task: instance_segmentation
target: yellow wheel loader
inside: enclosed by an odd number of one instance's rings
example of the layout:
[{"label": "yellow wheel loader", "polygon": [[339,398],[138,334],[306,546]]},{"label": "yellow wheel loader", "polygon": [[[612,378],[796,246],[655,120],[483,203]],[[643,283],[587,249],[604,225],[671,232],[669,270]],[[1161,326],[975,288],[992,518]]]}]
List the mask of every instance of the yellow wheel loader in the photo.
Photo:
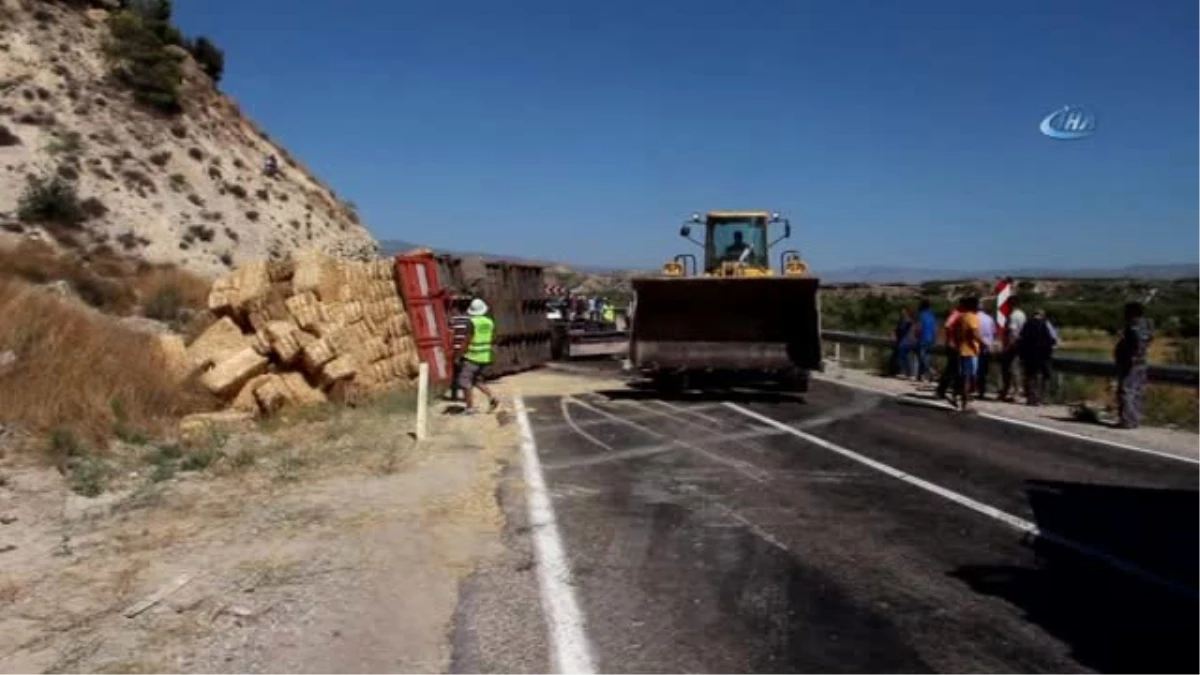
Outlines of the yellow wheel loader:
[{"label": "yellow wheel loader", "polygon": [[[818,284],[795,249],[778,253],[778,271],[771,266],[775,246],[791,234],[791,222],[777,214],[763,211],[713,211],[702,217],[696,213],[682,225],[680,235],[703,248],[702,269],[695,255],[683,253],[664,265],[661,276],[633,279],[634,301],[628,365],[650,377],[659,388],[672,390],[771,382],[792,390],[807,391],[810,371],[822,369]],[[770,242],[770,226],[782,226],[782,235]],[[703,227],[703,242],[692,237],[692,226]]]}]

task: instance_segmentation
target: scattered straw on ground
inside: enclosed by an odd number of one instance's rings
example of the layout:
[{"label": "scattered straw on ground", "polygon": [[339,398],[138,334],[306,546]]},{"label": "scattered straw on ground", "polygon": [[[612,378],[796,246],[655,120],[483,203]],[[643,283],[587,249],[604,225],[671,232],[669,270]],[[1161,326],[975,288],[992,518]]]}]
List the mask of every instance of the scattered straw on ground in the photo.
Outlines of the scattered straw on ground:
[{"label": "scattered straw on ground", "polygon": [[[8,484],[0,490],[0,512],[18,519],[0,531],[1,542],[18,542],[0,570],[0,671],[78,670],[104,672],[158,670],[197,672],[440,670],[447,666],[451,648],[446,641],[461,578],[497,549],[503,517],[494,499],[501,462],[512,450],[512,433],[492,416],[465,418],[434,416],[432,439],[418,444],[412,438],[415,399],[410,392],[396,392],[352,409],[329,407],[305,410],[214,441],[210,462],[203,470],[186,470],[192,450],[143,449],[141,466],[122,465],[125,478],[102,498],[86,499],[69,493],[53,469],[0,465]],[[183,574],[192,580],[134,619],[121,612]]]}]

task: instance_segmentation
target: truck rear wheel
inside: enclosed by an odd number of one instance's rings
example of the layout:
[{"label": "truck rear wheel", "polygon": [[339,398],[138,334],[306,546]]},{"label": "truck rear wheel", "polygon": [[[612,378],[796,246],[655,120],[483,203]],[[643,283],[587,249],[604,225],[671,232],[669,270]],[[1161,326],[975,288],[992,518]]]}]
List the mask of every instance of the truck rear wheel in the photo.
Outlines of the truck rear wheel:
[{"label": "truck rear wheel", "polygon": [[569,358],[569,340],[565,326],[561,325],[553,325],[551,331],[551,356],[552,360],[563,360]]},{"label": "truck rear wheel", "polygon": [[809,371],[801,369],[794,369],[785,375],[784,382],[785,387],[790,391],[800,393],[804,393],[809,390],[810,376]]},{"label": "truck rear wheel", "polygon": [[686,389],[688,385],[688,377],[686,372],[657,372],[652,377],[652,383],[655,390],[665,394],[676,394],[680,393]]}]

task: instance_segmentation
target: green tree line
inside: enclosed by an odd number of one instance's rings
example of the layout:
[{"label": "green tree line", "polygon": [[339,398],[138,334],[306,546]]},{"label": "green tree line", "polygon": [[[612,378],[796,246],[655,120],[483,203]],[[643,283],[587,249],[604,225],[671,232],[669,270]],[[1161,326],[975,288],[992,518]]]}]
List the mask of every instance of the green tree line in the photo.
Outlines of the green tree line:
[{"label": "green tree line", "polygon": [[[1100,330],[1115,334],[1123,327],[1122,306],[1129,300],[1145,300],[1153,290],[1154,295],[1145,301],[1147,315],[1157,333],[1166,337],[1196,338],[1200,330],[1200,313],[1197,308],[1200,298],[1196,279],[1164,283],[1134,282],[1122,285],[1104,282],[1073,284],[1051,297],[1018,288],[1018,295],[1025,310],[1044,309],[1056,326]],[[821,299],[823,328],[886,335],[895,328],[902,308],[907,307],[915,314],[920,297],[908,297],[871,293],[856,297],[848,297],[832,290],[825,290]],[[942,295],[925,295],[937,315],[945,318],[951,309],[952,301]],[[940,291],[943,287],[925,284],[922,291]]]}]

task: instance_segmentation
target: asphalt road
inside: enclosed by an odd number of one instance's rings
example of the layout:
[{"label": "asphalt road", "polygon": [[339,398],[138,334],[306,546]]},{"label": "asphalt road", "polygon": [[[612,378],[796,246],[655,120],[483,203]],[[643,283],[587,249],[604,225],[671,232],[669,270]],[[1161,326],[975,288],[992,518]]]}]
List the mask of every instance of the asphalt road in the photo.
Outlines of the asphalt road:
[{"label": "asphalt road", "polygon": [[[577,604],[595,670],[603,672],[1090,671],[1197,672],[1200,503],[1196,465],[1080,441],[904,402],[819,381],[805,397],[737,393],[666,400],[630,389],[568,397],[531,398],[524,402],[571,579],[566,588]],[[519,596],[500,624],[527,647],[522,657],[486,657],[478,636],[459,639],[458,669],[543,670],[553,668],[554,613],[544,594],[539,607],[529,526],[518,514],[509,539],[520,551],[526,585],[471,583],[468,603],[500,605],[503,594]],[[529,495],[507,496],[505,505],[516,514]],[[1022,524],[1038,528],[1039,537],[1020,530]]]}]

